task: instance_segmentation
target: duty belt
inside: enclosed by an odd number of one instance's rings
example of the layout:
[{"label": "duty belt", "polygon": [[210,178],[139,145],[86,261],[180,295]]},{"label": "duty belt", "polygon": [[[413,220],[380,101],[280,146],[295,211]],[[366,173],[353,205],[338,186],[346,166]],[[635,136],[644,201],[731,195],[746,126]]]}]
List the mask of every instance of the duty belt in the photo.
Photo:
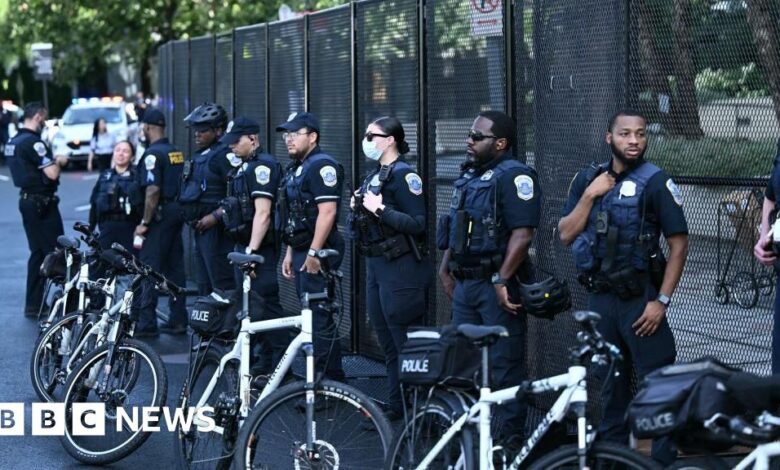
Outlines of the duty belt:
[{"label": "duty belt", "polygon": [[589,293],[612,293],[625,300],[637,297],[643,295],[649,279],[647,272],[641,271],[629,266],[621,269],[608,272],[599,271],[591,273],[582,273],[578,276],[578,280]]},{"label": "duty belt", "polygon": [[48,205],[53,202],[59,202],[59,198],[56,195],[52,194],[35,193],[31,193],[24,191],[20,191],[20,199],[26,199],[39,201],[44,203]]},{"label": "duty belt", "polygon": [[378,257],[383,256],[389,260],[395,259],[411,251],[409,244],[404,235],[401,234],[388,238],[382,241],[368,244],[357,244],[358,250],[363,256],[370,257]]},{"label": "duty belt", "polygon": [[124,214],[118,214],[109,214],[97,216],[100,222],[112,221],[116,221],[123,222],[130,221],[132,220],[131,216]]}]

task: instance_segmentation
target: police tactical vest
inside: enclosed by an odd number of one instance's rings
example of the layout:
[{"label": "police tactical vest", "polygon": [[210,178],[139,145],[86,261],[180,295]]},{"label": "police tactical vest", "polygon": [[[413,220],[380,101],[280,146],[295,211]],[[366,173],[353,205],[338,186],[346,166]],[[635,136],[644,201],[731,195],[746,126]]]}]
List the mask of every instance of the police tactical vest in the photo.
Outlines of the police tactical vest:
[{"label": "police tactical vest", "polygon": [[95,200],[95,208],[99,219],[106,216],[124,215],[128,217],[140,215],[143,209],[144,197],[135,169],[131,168],[121,175],[114,170],[108,170],[100,175]]},{"label": "police tactical vest", "polygon": [[[361,243],[366,244],[380,243],[390,237],[396,235],[396,231],[392,228],[381,223],[379,218],[358,207],[355,208],[359,210],[354,211],[354,220],[355,236]],[[394,208],[398,207],[394,193],[389,191],[382,191],[387,182],[391,180],[395,171],[412,168],[404,161],[397,160],[390,165],[386,171],[386,175],[382,175],[382,171],[372,172],[363,182],[359,190],[359,195],[364,195],[369,191],[375,194],[381,193],[383,198],[383,204],[387,207]]]},{"label": "police tactical vest", "polygon": [[215,145],[193,155],[189,160],[184,162],[182,170],[182,180],[178,201],[184,204],[193,204],[197,203],[214,206],[226,195],[227,182],[209,168],[210,162],[215,158],[224,158],[227,148],[221,145]]},{"label": "police tactical vest", "polygon": [[504,255],[508,244],[509,231],[497,213],[497,198],[498,182],[507,171],[520,168],[527,174],[536,176],[534,170],[522,163],[511,158],[506,158],[480,175],[471,170],[463,173],[459,179],[455,181],[452,200],[448,216],[448,246],[455,255]]},{"label": "police tactical vest", "polygon": [[[21,130],[18,134],[13,137],[6,145],[4,152],[12,177],[15,186],[25,190],[37,192],[52,192],[56,189],[58,182],[48,178],[38,166],[21,155],[21,152],[25,151],[25,144],[32,140],[39,139],[38,134],[25,130]],[[31,146],[29,151],[35,151]],[[36,157],[41,158],[37,153]]]},{"label": "police tactical vest", "polygon": [[[645,272],[648,268],[649,252],[657,246],[660,235],[660,228],[655,218],[646,216],[646,204],[643,193],[650,179],[661,170],[651,163],[645,162],[630,171],[624,179],[602,197],[596,200],[589,214],[586,229],[573,241],[572,248],[575,263],[580,273],[592,273],[598,270],[610,272],[629,267]],[[590,171],[587,180],[589,184],[601,171],[605,171],[610,167],[608,162]]]},{"label": "police tactical vest", "polygon": [[[254,200],[250,192],[247,178],[256,176],[248,169],[250,164],[260,161],[256,157],[231,171],[227,187],[228,197],[221,201],[221,205],[224,211],[223,220],[226,230],[235,241],[246,246],[251,238],[251,234],[255,212]],[[265,236],[261,243],[261,247],[278,246],[275,224],[275,212],[272,207],[270,223]]]}]

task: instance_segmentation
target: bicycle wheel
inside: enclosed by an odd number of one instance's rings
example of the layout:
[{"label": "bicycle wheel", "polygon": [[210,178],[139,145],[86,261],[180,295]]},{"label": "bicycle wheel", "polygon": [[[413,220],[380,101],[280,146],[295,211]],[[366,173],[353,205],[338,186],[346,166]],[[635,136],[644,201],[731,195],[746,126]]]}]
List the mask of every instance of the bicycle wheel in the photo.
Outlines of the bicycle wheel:
[{"label": "bicycle wheel", "polygon": [[236,444],[236,463],[239,468],[282,469],[359,469],[374,470],[382,467],[392,434],[389,424],[377,405],[361,392],[353,387],[335,381],[323,380],[315,388],[314,419],[316,425],[315,454],[313,459],[306,452],[305,382],[298,382],[283,386],[264,399],[254,408],[241,428]]},{"label": "bicycle wheel", "polygon": [[728,304],[729,300],[729,290],[727,286],[724,282],[720,281],[716,287],[715,294],[715,298],[718,303],[722,305]]},{"label": "bicycle wheel", "polygon": [[[190,426],[189,431],[177,426],[175,434],[179,465],[182,469],[207,468],[229,468],[232,458],[233,446],[238,428],[237,416],[229,416],[229,413],[216,413],[220,421],[219,425],[225,430],[222,434],[215,432],[200,432],[195,425]],[[184,410],[197,405],[211,379],[219,368],[222,352],[210,346],[203,354],[198,370],[194,372],[190,388],[189,377],[185,381],[180,397],[178,407]],[[210,406],[217,410],[228,410],[228,403],[238,403],[239,374],[237,361],[231,361],[227,363],[204,406]]]},{"label": "bicycle wheel", "polygon": [[[64,400],[66,417],[65,433],[61,438],[61,442],[68,453],[81,462],[101,465],[115,462],[127,456],[144,443],[150,434],[141,430],[142,407],[164,407],[167,393],[167,375],[161,358],[150,346],[137,340],[127,339],[117,345],[113,345],[114,355],[110,370],[105,362],[109,352],[109,344],[99,347],[86,356],[74,369],[65,386],[65,396]],[[72,424],[80,421],[80,416],[73,416],[74,404],[82,403],[105,405],[105,420],[96,424],[105,426],[103,434],[94,436],[74,435]],[[119,419],[121,409],[121,415],[130,419]],[[160,417],[159,423],[165,423],[164,418]],[[133,422],[138,426],[133,426],[128,422]]]},{"label": "bicycle wheel", "polygon": [[[70,355],[83,338],[83,334],[88,330],[91,324],[85,320],[81,327],[75,328],[80,314],[72,314],[62,318],[47,329],[37,340],[31,357],[30,368],[30,374],[33,387],[39,398],[43,401],[51,402],[58,398],[55,395],[57,388],[63,386],[67,379],[66,365],[70,359]],[[86,345],[79,353],[82,357],[92,349]],[[77,337],[72,336],[78,330]]]},{"label": "bicycle wheel", "polygon": [[[414,469],[418,465],[441,438],[458,417],[468,410],[461,406],[451,404],[451,401],[440,395],[434,395],[428,402],[419,407],[401,428],[397,430],[391,444],[385,464],[385,470],[408,469]],[[474,437],[470,426],[465,426],[459,435],[454,437],[442,450],[431,464],[431,468],[442,469],[470,469],[478,467],[474,461]]]},{"label": "bicycle wheel", "polygon": [[764,296],[770,296],[774,290],[775,282],[772,276],[765,274],[761,274],[755,278],[761,295]]},{"label": "bicycle wheel", "polygon": [[741,307],[745,309],[750,309],[754,307],[758,301],[759,291],[758,285],[754,276],[748,272],[743,271],[737,273],[732,280],[731,285],[731,293],[736,303]]},{"label": "bicycle wheel", "polygon": [[[595,442],[590,448],[587,454],[587,460],[586,464],[589,469],[605,469],[614,470],[621,469],[644,470],[659,470],[663,467],[651,459],[623,445],[606,442]],[[580,469],[576,445],[567,445],[537,460],[530,466],[528,470],[574,469]]]}]

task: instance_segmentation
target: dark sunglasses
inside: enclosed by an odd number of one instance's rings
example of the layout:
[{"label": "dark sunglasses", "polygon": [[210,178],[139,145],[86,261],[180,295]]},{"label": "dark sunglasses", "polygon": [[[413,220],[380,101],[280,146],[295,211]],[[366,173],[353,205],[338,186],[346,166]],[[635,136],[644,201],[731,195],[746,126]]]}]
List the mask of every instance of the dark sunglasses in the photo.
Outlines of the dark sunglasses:
[{"label": "dark sunglasses", "polygon": [[385,134],[381,134],[369,132],[367,132],[364,137],[368,142],[372,142],[373,138],[376,137],[389,137],[389,135]]},{"label": "dark sunglasses", "polygon": [[483,140],[488,138],[497,139],[498,137],[494,135],[485,135],[480,132],[474,131],[475,130],[470,130],[468,134],[468,138],[469,138],[475,142],[479,142]]}]

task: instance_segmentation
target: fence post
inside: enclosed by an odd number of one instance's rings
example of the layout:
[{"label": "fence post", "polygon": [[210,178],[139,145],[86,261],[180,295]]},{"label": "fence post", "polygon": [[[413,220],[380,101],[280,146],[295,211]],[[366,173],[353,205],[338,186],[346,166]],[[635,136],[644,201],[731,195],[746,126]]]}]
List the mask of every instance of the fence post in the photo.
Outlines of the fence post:
[{"label": "fence post", "polygon": [[303,55],[304,69],[303,73],[304,79],[304,111],[309,112],[310,110],[310,96],[309,63],[309,15],[305,14],[303,17]]},{"label": "fence post", "polygon": [[[359,145],[357,139],[361,130],[358,115],[357,56],[357,5],[353,0],[350,4],[350,80],[352,105],[351,110],[352,127],[351,132],[351,168],[352,172],[351,187],[357,189],[360,180],[358,159],[360,155]],[[352,291],[355,295],[351,304],[352,310],[350,314],[352,328],[351,343],[352,348],[357,354],[361,354],[360,341],[360,323],[359,306],[363,304],[363,293],[359,275],[361,264],[360,256],[356,256],[355,250],[353,250],[351,261],[352,277],[351,275]]]},{"label": "fence post", "polygon": [[[515,0],[504,0],[503,5],[503,25],[505,44],[505,83],[506,87],[505,92],[505,99],[506,113],[518,122],[515,103],[516,87],[514,78],[515,74],[515,69],[514,24]],[[517,154],[519,149],[514,149]],[[515,155],[519,158],[522,155]]]}]

